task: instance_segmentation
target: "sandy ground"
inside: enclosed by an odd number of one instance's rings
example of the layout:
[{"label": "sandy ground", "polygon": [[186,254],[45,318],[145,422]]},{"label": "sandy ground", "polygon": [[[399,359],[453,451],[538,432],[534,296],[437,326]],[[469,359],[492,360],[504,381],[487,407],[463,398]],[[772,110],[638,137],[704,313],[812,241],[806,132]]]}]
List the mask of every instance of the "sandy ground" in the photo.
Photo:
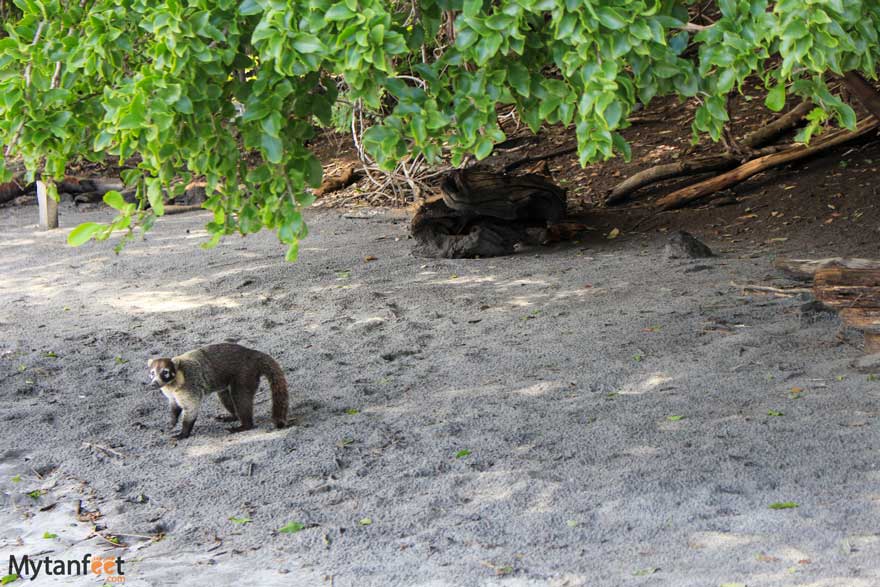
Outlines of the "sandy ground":
[{"label": "sandy ground", "polygon": [[[286,264],[272,234],[229,239],[211,252],[199,249],[205,214],[163,218],[148,238],[116,257],[109,242],[72,249],[62,246],[67,231],[36,232],[34,207],[0,213],[0,490],[0,556],[43,553],[62,558],[109,550],[125,557],[127,585],[215,584],[377,586],[559,585],[780,586],[880,586],[880,379],[854,372],[848,363],[860,354],[859,337],[831,317],[812,321],[798,310],[804,299],[747,294],[735,284],[794,285],[773,274],[765,248],[709,242],[722,256],[711,260],[665,261],[662,234],[634,235],[524,251],[514,257],[479,260],[422,260],[410,256],[406,222],[382,211],[359,220],[328,212],[314,213],[298,264]],[[256,430],[228,435],[217,398],[207,401],[193,438],[178,443],[169,438],[162,395],[147,387],[146,359],[225,340],[237,341],[275,355],[289,375],[296,426],[278,432],[271,427],[266,385],[258,398]],[[100,511],[100,533],[119,536],[127,548],[115,548],[73,515],[77,501],[85,511]],[[62,207],[63,225],[110,218],[105,211],[81,213]],[[101,584],[98,579],[41,578],[33,584]],[[290,521],[307,526],[295,534],[277,532]],[[838,249],[805,251],[814,255],[864,253]],[[797,509],[769,509],[776,502],[796,502]]]}]

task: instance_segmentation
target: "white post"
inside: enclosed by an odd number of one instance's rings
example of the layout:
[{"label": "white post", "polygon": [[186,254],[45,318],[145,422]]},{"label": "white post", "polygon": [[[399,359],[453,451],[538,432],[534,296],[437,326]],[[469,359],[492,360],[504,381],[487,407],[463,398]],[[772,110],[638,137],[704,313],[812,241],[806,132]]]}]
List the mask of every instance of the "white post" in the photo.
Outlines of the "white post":
[{"label": "white post", "polygon": [[36,184],[39,209],[39,227],[44,230],[54,229],[59,227],[58,210],[58,204],[53,198],[48,195],[47,185],[42,181],[37,180]]}]

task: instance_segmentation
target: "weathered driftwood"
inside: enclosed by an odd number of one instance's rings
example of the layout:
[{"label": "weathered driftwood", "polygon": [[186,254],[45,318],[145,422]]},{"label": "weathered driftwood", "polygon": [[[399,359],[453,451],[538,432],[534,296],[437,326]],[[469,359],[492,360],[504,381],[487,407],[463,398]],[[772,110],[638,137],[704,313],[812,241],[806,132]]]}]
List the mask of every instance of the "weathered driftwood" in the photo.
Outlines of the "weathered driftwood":
[{"label": "weathered driftwood", "polygon": [[795,259],[780,257],[774,261],[774,267],[790,278],[801,281],[812,281],[816,273],[821,270],[831,268],[866,269],[873,269],[880,270],[880,260],[874,259],[836,257],[819,259]]},{"label": "weathered driftwood", "polygon": [[[615,186],[605,198],[605,205],[614,205],[625,201],[634,191],[656,182],[668,179],[730,169],[742,162],[732,153],[725,153],[720,155],[703,156],[655,166],[637,173]],[[751,133],[738,142],[741,147],[752,150],[762,146],[796,126],[813,107],[811,101],[805,101],[782,116]],[[754,152],[755,157],[763,156],[775,153],[791,146],[769,146]]]},{"label": "weathered driftwood", "polygon": [[441,184],[441,191],[444,201],[448,207],[463,214],[488,216],[505,220],[532,221],[536,223],[558,222],[565,217],[566,209],[565,190],[557,186],[545,177],[533,174],[514,176],[477,170],[453,170],[446,176]]},{"label": "weathered driftwood", "polygon": [[320,186],[313,191],[313,194],[318,197],[334,192],[349,186],[363,176],[363,171],[358,169],[359,163],[352,163],[341,170],[338,174],[324,178]]},{"label": "weathered driftwood", "polygon": [[843,321],[851,327],[861,330],[865,337],[865,350],[867,354],[880,353],[880,260],[876,260],[872,268],[851,268],[843,266],[828,267],[819,270],[815,273],[813,291],[818,300],[837,310]]},{"label": "weathered driftwood", "polygon": [[880,309],[880,270],[872,269],[863,270],[859,269],[833,268],[819,270],[815,275],[814,289],[817,293],[817,298],[827,305],[837,308],[875,308]]},{"label": "weathered driftwood", "polygon": [[513,253],[515,244],[525,239],[527,235],[524,226],[495,218],[477,215],[464,215],[448,207],[440,196],[428,200],[420,206],[411,223],[411,232],[416,243],[412,250],[414,255],[424,257],[459,258],[488,257],[508,255]]},{"label": "weathered driftwood", "polygon": [[411,230],[415,241],[414,254],[421,256],[454,258],[499,256],[513,253],[515,244],[526,240],[528,227],[547,227],[548,223],[555,224],[565,218],[566,208],[565,191],[539,175],[511,176],[476,170],[455,170],[447,175],[441,186],[442,195],[428,200],[417,211],[412,221]]},{"label": "weathered driftwood", "polygon": [[768,169],[816,155],[835,147],[856,139],[880,127],[880,123],[874,116],[870,116],[860,122],[855,131],[839,131],[832,133],[823,139],[816,140],[809,146],[799,145],[781,152],[754,159],[728,172],[671,193],[658,200],[656,206],[662,210],[669,210],[679,208],[722,189],[726,189]]},{"label": "weathered driftwood", "polygon": [[11,201],[25,193],[25,187],[22,182],[13,180],[14,181],[7,182],[0,184],[0,205]]}]

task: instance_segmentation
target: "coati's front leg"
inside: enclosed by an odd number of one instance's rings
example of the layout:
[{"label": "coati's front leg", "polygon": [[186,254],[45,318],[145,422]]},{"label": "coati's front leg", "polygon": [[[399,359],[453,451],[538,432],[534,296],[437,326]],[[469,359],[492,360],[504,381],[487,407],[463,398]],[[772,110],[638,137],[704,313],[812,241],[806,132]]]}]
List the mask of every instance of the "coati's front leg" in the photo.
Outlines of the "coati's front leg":
[{"label": "coati's front leg", "polygon": [[182,409],[182,424],[180,433],[173,437],[180,440],[187,438],[191,435],[192,430],[197,418],[200,404],[200,398],[188,395],[184,397],[177,396],[177,402]]},{"label": "coati's front leg", "polygon": [[183,410],[176,402],[173,398],[169,398],[170,418],[168,429],[168,431],[173,431],[177,425],[180,415]]}]

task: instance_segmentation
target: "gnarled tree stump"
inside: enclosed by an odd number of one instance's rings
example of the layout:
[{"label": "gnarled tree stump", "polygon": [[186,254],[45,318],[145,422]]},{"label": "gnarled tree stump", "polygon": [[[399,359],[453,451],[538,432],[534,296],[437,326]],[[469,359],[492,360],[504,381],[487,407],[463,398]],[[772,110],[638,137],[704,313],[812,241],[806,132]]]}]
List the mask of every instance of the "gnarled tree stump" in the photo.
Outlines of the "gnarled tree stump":
[{"label": "gnarled tree stump", "polygon": [[413,252],[418,256],[456,258],[501,256],[513,253],[515,244],[526,239],[528,227],[546,227],[564,220],[566,212],[565,190],[552,183],[545,177],[533,174],[514,176],[477,170],[453,170],[441,183],[441,197],[432,198],[422,205],[413,218],[411,226],[412,235],[417,242]]}]

